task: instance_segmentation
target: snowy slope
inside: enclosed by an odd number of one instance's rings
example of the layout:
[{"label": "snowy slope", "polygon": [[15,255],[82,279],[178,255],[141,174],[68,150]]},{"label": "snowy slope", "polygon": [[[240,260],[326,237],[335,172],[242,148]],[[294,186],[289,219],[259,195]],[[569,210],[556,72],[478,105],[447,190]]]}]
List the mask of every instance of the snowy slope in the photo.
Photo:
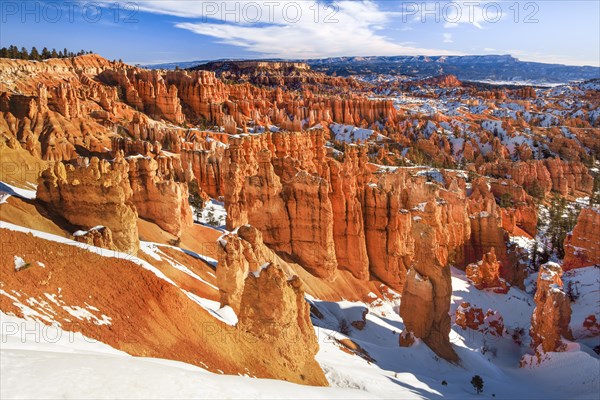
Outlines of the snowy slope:
[{"label": "snowy slope", "polygon": [[76,333],[71,333],[37,323],[6,315],[2,313],[0,317],[2,328],[0,397],[4,399],[21,398],[202,398],[210,399],[237,398],[370,398],[367,394],[354,390],[303,386],[282,381],[215,374],[188,364],[167,360],[133,357]]},{"label": "snowy slope", "polygon": [[[307,300],[320,312],[312,317],[320,347],[316,358],[333,388],[315,388],[276,381],[214,374],[191,365],[172,361],[132,357],[100,343],[92,343],[80,334],[72,334],[2,314],[1,373],[1,398],[109,397],[132,398],[198,397],[207,398],[279,398],[284,397],[301,398],[391,398],[414,399],[447,397],[457,399],[478,398],[469,382],[474,374],[482,376],[485,382],[484,395],[499,398],[596,398],[600,390],[600,361],[592,349],[597,338],[573,344],[569,353],[552,353],[537,367],[519,368],[520,359],[531,351],[527,334],[534,305],[532,293],[513,288],[505,295],[475,289],[467,280],[463,272],[453,268],[451,316],[462,302],[468,301],[472,306],[497,311],[503,316],[507,333],[498,338],[453,325],[450,337],[461,360],[460,365],[453,365],[439,358],[421,341],[409,348],[399,347],[399,334],[406,328],[398,313],[401,299],[397,293],[384,288],[385,300],[372,295],[369,303],[344,301],[328,302],[307,296]],[[577,328],[588,314],[599,316],[598,285],[600,281],[600,269],[591,267],[565,273],[565,285],[572,281],[579,296],[573,305],[572,329],[578,337]],[[170,283],[175,284],[148,261],[91,246],[53,235],[1,222],[0,228],[28,232],[37,237],[83,248],[106,257],[126,257]],[[162,260],[202,284],[207,283],[187,267],[165,253],[167,246],[141,241],[141,250],[152,260]],[[235,325],[236,315],[219,308],[219,303],[185,292],[189,297],[221,321]],[[515,343],[511,335],[517,330],[523,331],[521,344]],[[359,348],[353,350],[341,344],[348,339]],[[363,321],[367,321],[362,329],[355,323]],[[32,319],[40,316],[24,313]]]}]

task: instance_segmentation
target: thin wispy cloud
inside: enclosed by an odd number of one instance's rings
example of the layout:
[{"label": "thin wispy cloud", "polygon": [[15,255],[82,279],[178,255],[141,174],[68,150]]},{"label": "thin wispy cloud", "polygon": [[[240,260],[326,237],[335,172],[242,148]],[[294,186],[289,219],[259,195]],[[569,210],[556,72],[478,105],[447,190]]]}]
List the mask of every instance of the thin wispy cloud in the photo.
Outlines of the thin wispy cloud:
[{"label": "thin wispy cloud", "polygon": [[142,11],[188,18],[190,21],[176,23],[175,27],[217,39],[220,43],[241,47],[248,51],[269,57],[298,58],[311,58],[356,55],[395,55],[450,54],[442,49],[432,49],[407,46],[385,36],[382,31],[391,25],[392,19],[397,13],[382,10],[378,3],[368,0],[347,0],[335,2],[335,8],[329,7],[323,2],[315,3],[307,1],[244,1],[229,2],[199,1],[141,1],[137,3]]}]

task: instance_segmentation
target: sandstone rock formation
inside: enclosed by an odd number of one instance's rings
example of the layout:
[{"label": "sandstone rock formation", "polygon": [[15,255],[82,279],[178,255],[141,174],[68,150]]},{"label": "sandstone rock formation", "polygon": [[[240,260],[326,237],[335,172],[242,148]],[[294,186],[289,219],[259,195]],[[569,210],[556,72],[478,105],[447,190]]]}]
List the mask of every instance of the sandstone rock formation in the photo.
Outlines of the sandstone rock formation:
[{"label": "sandstone rock formation", "polygon": [[600,264],[600,208],[583,208],[578,218],[577,223],[573,231],[569,233],[565,239],[564,245],[565,255],[563,263],[563,269],[567,270],[589,266],[596,264]]},{"label": "sandstone rock formation", "polygon": [[137,227],[137,213],[132,201],[133,193],[130,186],[128,176],[128,165],[123,158],[116,159],[113,163],[93,157],[89,160],[83,158],[78,165],[66,164],[59,162],[44,171],[39,180],[37,192],[37,198],[56,214],[66,219],[69,223],[87,230],[101,224],[109,228],[112,233],[114,243],[118,250],[129,253],[135,253],[139,246]]},{"label": "sandstone rock formation", "polygon": [[482,290],[484,289],[493,288],[496,293],[508,293],[508,288],[506,283],[500,276],[500,264],[496,258],[495,250],[492,246],[489,253],[485,254],[482,260],[477,263],[469,264],[466,268],[466,273],[467,277],[477,289]]},{"label": "sandstone rock formation", "polygon": [[168,156],[145,157],[141,156],[131,156],[126,158],[129,165],[129,179],[133,193],[132,200],[136,207],[139,216],[154,222],[164,230],[176,236],[181,236],[183,229],[192,224],[192,217],[188,199],[188,192],[187,181],[180,168],[176,168],[173,163],[180,160]]},{"label": "sandstone rock formation", "polygon": [[563,272],[560,265],[551,262],[541,265],[539,271],[536,293],[534,298],[536,306],[532,316],[530,333],[532,340],[531,345],[538,353],[543,352],[547,352],[564,351],[565,345],[562,338],[573,340],[569,325],[571,314],[570,300],[563,290],[563,286],[561,277]]},{"label": "sandstone rock formation", "polygon": [[486,164],[480,167],[480,172],[497,176],[506,177],[511,179],[516,183],[531,191],[536,190],[546,195],[552,190],[564,196],[570,195],[574,196],[578,194],[590,194],[593,188],[593,179],[588,170],[581,162],[566,162],[557,158],[543,160],[534,160],[526,162],[513,163],[506,161],[498,163]]},{"label": "sandstone rock formation", "polygon": [[333,240],[333,213],[328,195],[329,187],[328,181],[313,173],[320,168],[327,168],[322,154],[306,152],[300,155],[301,148],[298,142],[303,143],[305,148],[322,148],[322,134],[314,131],[311,135],[289,134],[266,134],[259,137],[232,139],[228,150],[226,163],[225,200],[227,211],[227,227],[231,229],[248,223],[258,228],[263,234],[264,242],[276,250],[288,254],[315,275],[324,278],[331,278],[337,265]]},{"label": "sandstone rock formation", "polygon": [[249,274],[245,281],[240,307],[238,328],[254,336],[262,342],[271,344],[274,353],[279,355],[283,363],[290,370],[305,378],[309,381],[324,380],[324,375],[314,358],[319,348],[310,318],[309,305],[305,300],[300,279],[296,275],[289,280],[284,271],[274,266],[269,265],[255,274]]},{"label": "sandstone rock formation", "polygon": [[276,268],[281,269],[291,274],[289,266],[264,244],[261,232],[257,229],[249,225],[243,225],[237,229],[236,233],[222,236],[219,240],[218,254],[217,283],[219,289],[221,306],[230,306],[234,311],[239,312],[241,300],[247,276],[251,273],[259,273],[261,269],[271,265]]},{"label": "sandstone rock formation", "polygon": [[455,323],[463,329],[467,329],[467,328],[495,336],[501,337],[505,330],[503,318],[497,311],[488,310],[484,313],[482,309],[474,306],[467,302],[462,302],[455,312]]}]

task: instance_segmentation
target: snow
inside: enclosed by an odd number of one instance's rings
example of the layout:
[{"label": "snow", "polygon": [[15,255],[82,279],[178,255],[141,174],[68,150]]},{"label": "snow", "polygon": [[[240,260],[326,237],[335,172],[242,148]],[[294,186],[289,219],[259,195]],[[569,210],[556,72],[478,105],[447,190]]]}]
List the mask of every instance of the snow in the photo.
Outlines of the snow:
[{"label": "snow", "polygon": [[28,266],[28,262],[27,264],[21,257],[15,255],[14,258],[14,267],[16,271],[18,271]]},{"label": "snow", "polygon": [[[569,291],[569,287],[575,297],[575,301],[571,303],[572,314],[570,324],[571,329],[575,338],[583,338],[591,334],[583,326],[583,322],[589,315],[594,315],[597,321],[600,321],[600,267],[594,266],[581,268],[568,271],[563,274],[563,286],[565,291]],[[600,337],[597,337],[594,345],[600,345]]]},{"label": "snow", "polygon": [[73,233],[74,238],[75,237],[84,236],[90,232],[95,231],[99,231],[105,228],[104,226],[100,225],[98,225],[86,231],[87,230],[79,230]]},{"label": "snow", "polygon": [[[216,262],[216,261],[208,257],[202,257],[196,253],[189,251],[184,251],[177,247],[159,244],[151,242],[140,241],[140,250],[154,259],[158,261],[165,261],[174,268],[209,286],[217,291],[219,289],[209,282],[205,280],[192,271],[186,266],[166,254],[160,250],[160,247],[170,248],[175,249],[208,262],[208,259]],[[207,260],[203,259],[207,258]]]},{"label": "snow", "polygon": [[214,199],[210,199],[202,211],[200,219],[196,219],[196,215],[192,209],[193,214],[196,221],[202,224],[216,229],[221,231],[225,231],[226,226],[225,226],[227,214],[225,207],[223,202],[218,201]]},{"label": "snow", "polygon": [[[111,325],[111,318],[106,316],[107,315],[102,315],[102,318],[98,318],[89,311],[84,308],[77,306],[63,306],[63,309],[69,313],[72,316],[80,320],[86,320],[91,321],[97,325]],[[95,307],[88,306],[88,308],[92,309]]]},{"label": "snow", "polygon": [[366,142],[374,135],[375,131],[368,129],[360,128],[353,126],[349,125],[337,124],[331,124],[330,128],[333,134],[334,134],[335,140],[349,143],[361,141],[362,142]]},{"label": "snow", "polygon": [[[23,189],[13,185],[0,181],[0,204],[6,203],[8,198],[11,196],[13,196],[27,200],[34,200],[36,197],[36,190]],[[35,185],[31,184],[30,185],[35,187]]]},{"label": "snow", "polygon": [[363,392],[346,389],[304,386],[275,380],[216,374],[195,366],[176,361],[130,356],[107,345],[97,342],[78,333],[74,333],[1,313],[0,318],[2,329],[2,342],[0,362],[0,397],[4,399],[23,398],[125,398],[129,399],[200,398],[208,399],[237,398],[310,398],[314,399],[331,398],[370,398]]},{"label": "snow", "polygon": [[180,290],[190,298],[190,299],[203,308],[212,316],[217,319],[231,326],[235,326],[238,322],[238,318],[233,309],[227,306],[220,308],[220,304],[219,302],[203,298],[183,289]]},{"label": "snow", "polygon": [[445,185],[445,181],[443,176],[439,170],[437,169],[431,168],[433,169],[417,171],[416,175],[419,176],[425,176],[443,185]]},{"label": "snow", "polygon": [[271,265],[271,263],[269,262],[262,264],[258,270],[256,271],[251,272],[255,278],[259,278],[262,271]]}]

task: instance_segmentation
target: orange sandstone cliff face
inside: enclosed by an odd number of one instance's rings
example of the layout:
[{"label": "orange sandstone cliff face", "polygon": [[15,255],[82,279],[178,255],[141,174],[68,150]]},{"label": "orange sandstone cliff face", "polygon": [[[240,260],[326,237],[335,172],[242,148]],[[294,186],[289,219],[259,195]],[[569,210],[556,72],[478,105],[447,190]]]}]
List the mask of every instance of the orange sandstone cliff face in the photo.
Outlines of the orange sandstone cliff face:
[{"label": "orange sandstone cliff face", "polygon": [[245,225],[238,228],[236,233],[226,234],[218,240],[218,249],[217,284],[219,288],[221,307],[230,306],[239,316],[238,328],[243,331],[272,346],[272,351],[279,355],[289,369],[310,380],[322,381],[324,376],[314,357],[318,351],[318,345],[310,318],[309,305],[304,299],[301,280],[293,273],[289,265],[278,257],[274,252],[264,245],[261,233],[253,226]]},{"label": "orange sandstone cliff face", "polygon": [[562,269],[567,270],[584,267],[596,264],[600,264],[600,209],[596,208],[583,208],[579,216],[576,225],[572,232],[567,235],[564,244],[565,255]]},{"label": "orange sandstone cliff face", "polygon": [[[243,224],[251,224],[262,232],[264,242],[275,250],[286,253],[315,275],[324,278],[331,278],[337,265],[333,237],[333,215],[331,203],[329,199],[329,183],[315,173],[327,167],[323,154],[313,153],[306,149],[320,147],[323,153],[323,136],[315,132],[309,135],[270,133],[259,136],[231,140],[226,155],[225,201],[227,210],[227,228],[232,229]],[[320,146],[316,146],[313,142],[320,141]]]},{"label": "orange sandstone cliff face", "polygon": [[[268,320],[302,338],[291,352],[297,360],[288,359],[281,342],[273,343],[274,357],[286,364],[296,382],[309,375],[312,382],[324,382],[318,371],[310,375],[316,352],[298,282],[285,280],[299,270],[304,281],[333,286],[336,280],[366,286],[381,282],[403,294],[400,312],[407,327],[405,337],[419,337],[446,360],[459,360],[449,344],[451,283],[449,264],[464,267],[478,287],[504,288],[501,277],[514,266],[506,251],[507,232],[535,234],[537,218],[532,197],[525,192],[556,193],[568,196],[591,192],[592,180],[582,163],[553,159],[512,162],[510,157],[532,158],[531,150],[522,146],[514,155],[492,133],[475,132],[492,150],[484,157],[474,137],[467,138],[460,151],[462,159],[472,163],[467,169],[487,175],[467,179],[445,169],[442,180],[434,182],[423,175],[425,167],[386,169],[371,163],[376,162],[404,165],[403,148],[443,164],[454,163],[453,144],[439,132],[422,135],[430,122],[447,122],[442,114],[414,123],[389,100],[367,99],[369,85],[311,72],[302,65],[245,65],[225,76],[243,83],[231,84],[209,71],[148,71],[86,55],[72,60],[52,60],[48,62],[1,61],[0,76],[10,90],[0,94],[0,130],[35,158],[51,161],[71,161],[72,165],[58,162],[39,179],[38,197],[52,212],[78,228],[90,230],[77,240],[130,251],[138,249],[137,217],[153,222],[168,233],[180,238],[191,225],[187,184],[196,178],[203,195],[225,200],[228,230],[239,230],[221,238],[216,276],[220,302],[238,312],[243,333],[268,338],[254,319]],[[594,263],[596,216],[582,213],[578,227],[567,241],[565,266],[578,265],[579,249],[585,248],[585,262]],[[333,150],[341,145],[326,127],[333,122],[377,129],[382,141],[343,145],[343,153]],[[418,83],[422,86],[460,88],[461,83],[451,76]],[[474,93],[485,99],[503,99],[511,92]],[[504,120],[502,126],[513,133],[516,129]],[[265,297],[267,293],[279,302],[275,306]],[[90,229],[104,224],[104,234]],[[522,96],[531,97],[531,91],[524,88]],[[78,157],[92,157],[88,165]],[[115,162],[99,161],[113,156]],[[500,205],[503,196],[510,204]],[[273,124],[282,131],[270,131]],[[535,327],[538,332],[550,327]]]},{"label": "orange sandstone cliff face", "polygon": [[139,246],[137,226],[137,212],[132,201],[133,193],[129,185],[128,172],[128,164],[121,158],[112,163],[94,157],[89,160],[83,158],[81,165],[64,164],[60,162],[44,171],[39,180],[37,192],[37,198],[59,216],[64,218],[71,224],[85,229],[89,229],[101,224],[110,229],[116,248],[123,252],[136,253]]},{"label": "orange sandstone cliff face", "polygon": [[185,177],[174,168],[173,163],[174,159],[168,156],[144,157],[131,156],[126,158],[129,164],[129,178],[133,193],[133,201],[140,217],[154,222],[164,230],[176,236],[180,237],[184,228],[192,224],[192,217],[188,199],[189,194]]},{"label": "orange sandstone cliff face", "polygon": [[532,160],[525,162],[512,163],[506,161],[490,164],[486,164],[479,168],[480,172],[497,176],[510,178],[516,183],[530,190],[536,188],[545,194],[554,191],[564,196],[575,196],[582,193],[587,194],[591,193],[593,188],[593,180],[592,176],[588,174],[588,170],[581,162],[566,162],[557,158],[552,159],[538,160]]}]

